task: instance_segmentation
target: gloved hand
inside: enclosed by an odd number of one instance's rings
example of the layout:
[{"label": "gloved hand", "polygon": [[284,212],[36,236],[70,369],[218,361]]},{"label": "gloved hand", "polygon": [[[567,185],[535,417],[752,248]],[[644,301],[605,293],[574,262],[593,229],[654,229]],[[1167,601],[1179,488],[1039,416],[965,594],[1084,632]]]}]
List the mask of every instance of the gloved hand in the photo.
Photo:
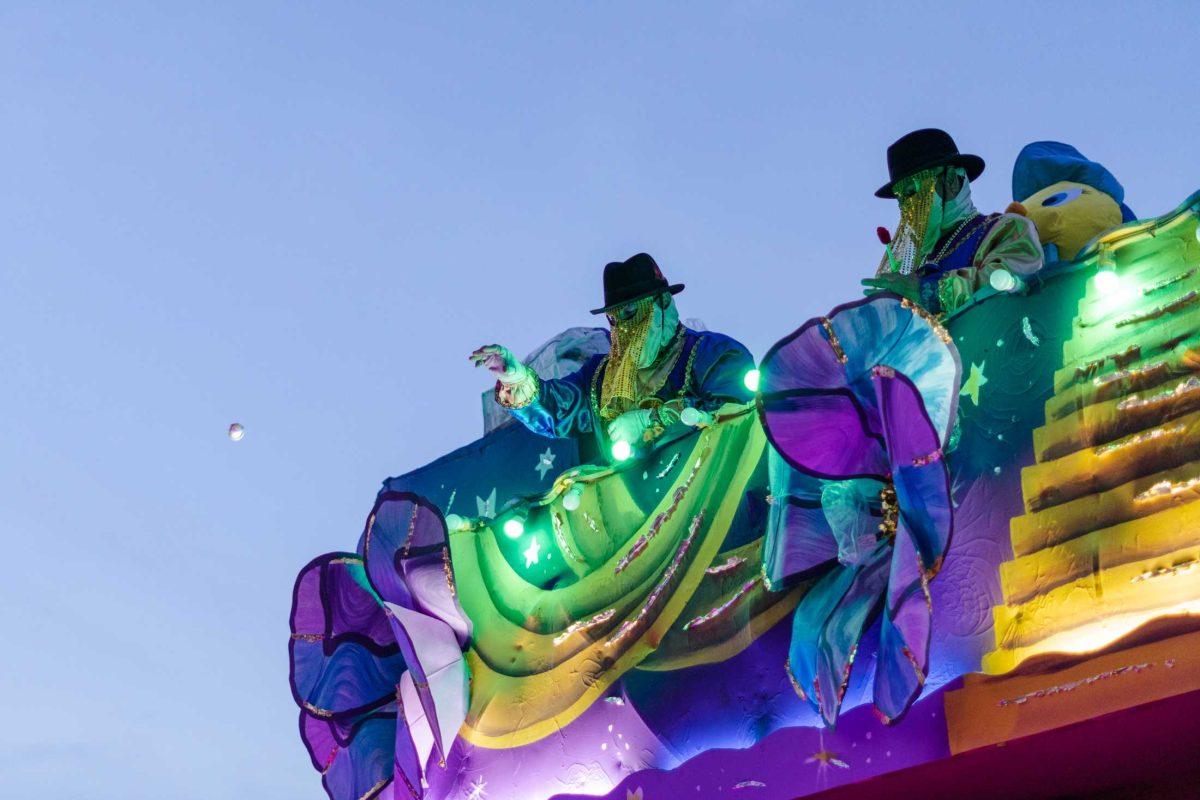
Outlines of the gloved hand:
[{"label": "gloved hand", "polygon": [[519,361],[509,349],[501,345],[492,344],[477,348],[468,358],[478,367],[482,366],[494,374],[499,382],[509,385],[519,383],[525,376],[528,368]]},{"label": "gloved hand", "polygon": [[915,302],[919,302],[920,296],[919,279],[914,275],[905,275],[897,273],[890,273],[862,280],[861,284],[865,287],[864,294],[868,296],[881,291],[889,291]]},{"label": "gloved hand", "polygon": [[614,441],[623,441],[633,445],[643,442],[645,431],[651,427],[652,421],[652,411],[648,409],[635,409],[622,414],[610,422],[607,428],[607,433],[610,440]]}]

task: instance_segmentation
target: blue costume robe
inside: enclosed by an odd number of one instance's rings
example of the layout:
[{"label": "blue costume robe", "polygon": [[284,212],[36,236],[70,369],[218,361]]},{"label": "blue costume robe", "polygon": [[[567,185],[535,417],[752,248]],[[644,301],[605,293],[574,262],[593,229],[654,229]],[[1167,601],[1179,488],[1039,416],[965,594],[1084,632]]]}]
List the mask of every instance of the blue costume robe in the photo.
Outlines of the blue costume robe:
[{"label": "blue costume robe", "polygon": [[[683,328],[683,341],[676,360],[661,387],[651,395],[665,402],[680,399],[688,405],[710,413],[728,402],[745,403],[753,400],[753,394],[744,384],[745,374],[756,367],[753,358],[742,344],[723,334]],[[582,440],[592,439],[602,452],[606,441],[605,426],[599,423],[599,394],[608,355],[596,355],[578,371],[562,379],[542,380],[536,397],[528,405],[508,410],[534,433],[553,438],[578,437]],[[666,357],[677,351],[671,349]]]}]

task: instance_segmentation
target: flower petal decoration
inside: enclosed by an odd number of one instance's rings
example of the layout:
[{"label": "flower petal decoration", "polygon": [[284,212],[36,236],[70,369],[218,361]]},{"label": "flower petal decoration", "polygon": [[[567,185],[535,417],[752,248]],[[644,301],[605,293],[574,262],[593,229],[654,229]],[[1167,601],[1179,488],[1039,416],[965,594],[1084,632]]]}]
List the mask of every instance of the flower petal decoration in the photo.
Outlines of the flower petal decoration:
[{"label": "flower petal decoration", "polygon": [[[465,715],[468,688],[466,666],[461,647],[469,635],[469,627],[457,602],[449,559],[446,524],[440,510],[425,498],[410,492],[384,491],[378,496],[359,543],[368,579],[380,599],[387,619],[405,661],[422,708],[422,717],[435,733],[430,741],[439,761],[443,762]],[[413,731],[414,737],[424,739],[419,732]]]},{"label": "flower petal decoration", "polygon": [[[778,561],[776,580],[828,569],[795,611],[788,668],[797,689],[831,726],[836,721],[860,637],[883,611],[873,697],[877,709],[886,720],[897,720],[918,696],[927,673],[931,610],[927,585],[939,568],[952,532],[953,520],[948,472],[942,459],[942,447],[953,425],[961,373],[958,355],[947,332],[925,310],[894,294],[876,294],[809,321],[774,346],[763,359],[758,407],[765,431],[780,458],[772,461],[772,486],[803,485],[806,480],[843,481],[877,481],[880,500],[862,507],[878,531],[874,548],[838,562],[839,545],[826,518],[810,513],[776,514],[764,549],[792,556]],[[785,466],[801,474],[798,480],[787,478]],[[840,494],[821,491],[822,498]]]},{"label": "flower petal decoration", "polygon": [[407,667],[382,607],[367,581],[361,559],[354,553],[328,553],[313,560],[300,572],[294,589],[289,648],[291,689],[300,710],[300,733],[316,769],[321,772],[324,787],[332,800],[354,800],[378,797],[394,780],[393,751],[398,748],[396,686]]},{"label": "flower petal decoration", "polygon": [[456,599],[444,521],[438,508],[414,493],[386,491],[379,495],[364,528],[358,553],[332,553],[317,558],[301,571],[294,589],[290,649],[292,693],[301,709],[300,734],[332,800],[356,800],[395,795],[422,797],[422,780],[432,754],[443,764],[466,713],[469,682],[462,646],[471,632]]}]

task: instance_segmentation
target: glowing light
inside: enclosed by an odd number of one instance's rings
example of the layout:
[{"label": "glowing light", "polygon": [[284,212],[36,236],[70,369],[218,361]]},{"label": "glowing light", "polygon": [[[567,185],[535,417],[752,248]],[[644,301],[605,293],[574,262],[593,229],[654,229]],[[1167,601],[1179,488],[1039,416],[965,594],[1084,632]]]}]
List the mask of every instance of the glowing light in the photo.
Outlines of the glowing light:
[{"label": "glowing light", "polygon": [[512,517],[505,521],[502,528],[505,535],[511,539],[519,538],[523,534],[525,529],[524,520],[519,517]]},{"label": "glowing light", "polygon": [[686,425],[690,427],[699,427],[711,424],[712,416],[703,411],[692,407],[686,407],[681,413],[680,420]]},{"label": "glowing light", "polygon": [[990,274],[989,281],[991,287],[1000,292],[1010,292],[1017,288],[1018,283],[1016,278],[1009,270],[1002,268],[998,268]]},{"label": "glowing light", "polygon": [[580,506],[583,493],[583,486],[580,484],[573,484],[564,495],[562,501],[563,508],[569,511],[576,511]]},{"label": "glowing light", "polygon": [[1133,499],[1135,503],[1140,503],[1166,496],[1173,497],[1190,492],[1200,487],[1200,477],[1195,477],[1184,481],[1174,482],[1167,480],[1163,480],[1156,483],[1146,490],[1135,495]]},{"label": "glowing light", "polygon": [[744,375],[743,382],[747,389],[753,392],[758,392],[760,381],[760,371],[757,369],[751,369]]},{"label": "glowing light", "polygon": [[614,461],[622,462],[630,458],[634,452],[629,442],[625,441],[617,441],[612,444],[611,454]]},{"label": "glowing light", "polygon": [[450,514],[445,517],[445,521],[448,531],[460,531],[466,529],[467,525],[465,518],[457,514]]},{"label": "glowing light", "polygon": [[1104,295],[1110,295],[1116,292],[1120,287],[1120,280],[1115,271],[1110,269],[1105,269],[1100,271],[1095,275],[1094,282],[1097,291]]},{"label": "glowing light", "polygon": [[529,545],[523,553],[526,569],[539,563],[539,557],[541,546],[539,540],[535,537],[531,537]]},{"label": "glowing light", "polygon": [[[1108,617],[1068,630],[1056,633],[1031,645],[1011,650],[994,651],[984,657],[983,671],[987,674],[1003,674],[1030,657],[1044,653],[1080,654],[1092,652],[1104,647],[1134,631],[1146,623],[1158,618],[1184,615],[1195,616],[1200,615],[1200,600],[1192,599],[1175,604]],[[1173,573],[1186,576],[1187,572]]]},{"label": "glowing light", "polygon": [[244,426],[242,424],[235,422],[230,425],[228,429],[228,436],[232,441],[236,442],[240,441],[244,438],[245,432]]}]

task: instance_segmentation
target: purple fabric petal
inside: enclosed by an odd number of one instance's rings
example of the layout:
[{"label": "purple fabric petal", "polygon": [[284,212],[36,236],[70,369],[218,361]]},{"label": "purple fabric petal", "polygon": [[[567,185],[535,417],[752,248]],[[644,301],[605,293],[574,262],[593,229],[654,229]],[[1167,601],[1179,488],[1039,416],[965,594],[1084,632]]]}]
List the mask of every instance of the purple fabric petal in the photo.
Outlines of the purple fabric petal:
[{"label": "purple fabric petal", "polygon": [[[445,671],[458,669],[457,674],[465,677],[464,659],[453,630],[444,622],[392,603],[386,603],[388,616],[397,640],[408,664],[414,686],[426,718],[434,734],[433,747],[440,760],[444,761],[447,748],[431,683]],[[456,732],[465,716],[466,698],[460,696],[451,708],[461,710],[461,715],[448,727]],[[465,695],[467,688],[465,681],[459,680],[460,695]]]},{"label": "purple fabric petal", "polygon": [[[449,578],[445,522],[436,506],[415,493],[386,491],[380,494],[370,515],[360,545],[371,584],[383,599],[394,640],[398,643],[412,677],[425,716],[435,731],[440,731],[438,707],[429,683],[431,674],[463,661],[461,646],[469,633],[469,628],[459,607]],[[446,743],[438,734],[432,742],[440,760],[445,758]],[[459,718],[454,725],[455,731],[462,722]],[[408,752],[408,744],[399,749]]]},{"label": "purple fabric petal", "polygon": [[932,611],[927,583],[939,567],[952,531],[952,510],[948,473],[941,456],[940,437],[926,411],[918,387],[906,376],[887,368],[876,368],[875,376],[882,421],[893,463],[893,477],[899,512],[891,563],[874,690],[876,708],[888,720],[898,719],[918,696],[927,674]]},{"label": "purple fabric petal", "polygon": [[[858,638],[882,604],[884,611],[874,693],[877,709],[896,719],[917,698],[927,673],[931,614],[926,584],[939,567],[953,529],[949,481],[940,446],[953,423],[960,373],[957,353],[938,324],[894,295],[877,295],[835,309],[828,318],[814,319],[775,346],[763,360],[759,411],[766,433],[782,459],[801,472],[823,479],[873,478],[893,483],[898,509],[894,546],[884,539],[865,560],[837,567],[809,591],[795,614],[789,659],[793,675],[829,724],[835,720]],[[831,527],[802,505],[798,510],[773,510],[765,563],[781,575],[837,550]],[[773,460],[772,489],[793,483]],[[863,525],[848,524],[847,531],[865,530]]]},{"label": "purple fabric petal", "polygon": [[821,633],[818,651],[817,678],[819,710],[827,724],[832,725],[836,721],[850,675],[859,640],[877,610],[888,576],[888,559],[885,547],[880,547],[873,555],[851,569],[853,577],[832,613],[828,617]]},{"label": "purple fabric petal", "polygon": [[322,783],[331,800],[384,800],[392,782],[391,743],[395,737],[396,725],[395,714],[368,717],[357,729],[351,741],[345,746],[339,746],[329,759],[323,770]]},{"label": "purple fabric petal", "polygon": [[[927,572],[936,570],[948,544],[952,526],[952,511],[949,480],[940,445],[940,437],[928,415],[918,388],[907,376],[887,368],[877,368],[875,377],[876,391],[892,466],[892,478],[899,506],[912,544],[919,554],[921,567]],[[898,539],[898,547],[904,544]]]},{"label": "purple fabric petal", "polygon": [[410,589],[403,574],[402,562],[409,558],[439,554],[446,541],[446,528],[439,509],[423,498],[413,493],[388,491],[380,494],[366,524],[360,547],[372,586],[382,599],[408,607],[413,607]]},{"label": "purple fabric petal", "polygon": [[332,553],[317,558],[302,570],[296,582],[291,619],[292,636],[289,644],[290,680],[294,698],[301,709],[300,734],[332,800],[358,800],[362,798],[381,798],[390,792],[397,735],[395,687],[406,666],[385,612],[367,580],[361,559],[354,554]]},{"label": "purple fabric petal", "polygon": [[[875,676],[874,701],[877,710],[890,722],[899,719],[919,694],[928,673],[928,657],[932,620],[932,611],[924,578],[916,564],[914,547],[898,545],[893,554],[887,601],[881,625],[880,647]],[[901,523],[897,532],[897,542],[911,540]]]},{"label": "purple fabric petal", "polygon": [[780,391],[762,395],[761,404],[765,429],[773,446],[795,468],[819,478],[842,479],[857,477],[885,478],[888,470],[882,439],[873,430],[865,408],[851,392],[844,389]]},{"label": "purple fabric petal", "polygon": [[442,620],[454,630],[461,644],[465,644],[470,634],[470,625],[458,603],[448,578],[450,573],[446,526],[440,510],[425,498],[410,492],[385,491],[380,494],[370,515],[360,543],[370,582],[382,599]]},{"label": "purple fabric petal", "polygon": [[813,319],[771,348],[760,366],[760,414],[770,441],[795,469],[826,479],[845,479],[861,477],[888,478],[891,473],[878,414],[878,402],[871,377],[875,367],[883,365],[915,379],[920,402],[934,414],[936,438],[940,443],[948,432],[955,408],[960,370],[956,350],[944,339],[945,332],[892,295],[880,294],[836,308],[827,318]]},{"label": "purple fabric petal", "polygon": [[837,543],[830,530],[820,502],[821,481],[789,467],[776,450],[768,452],[771,502],[767,534],[763,547],[763,573],[771,584],[780,584],[784,579],[809,574],[836,559],[838,554]]},{"label": "purple fabric petal", "polygon": [[297,581],[292,612],[292,636],[289,645],[292,691],[298,705],[321,718],[343,722],[350,721],[391,701],[396,683],[405,665],[385,614],[366,582],[361,562],[357,556],[335,553],[320,557],[305,567]]}]

